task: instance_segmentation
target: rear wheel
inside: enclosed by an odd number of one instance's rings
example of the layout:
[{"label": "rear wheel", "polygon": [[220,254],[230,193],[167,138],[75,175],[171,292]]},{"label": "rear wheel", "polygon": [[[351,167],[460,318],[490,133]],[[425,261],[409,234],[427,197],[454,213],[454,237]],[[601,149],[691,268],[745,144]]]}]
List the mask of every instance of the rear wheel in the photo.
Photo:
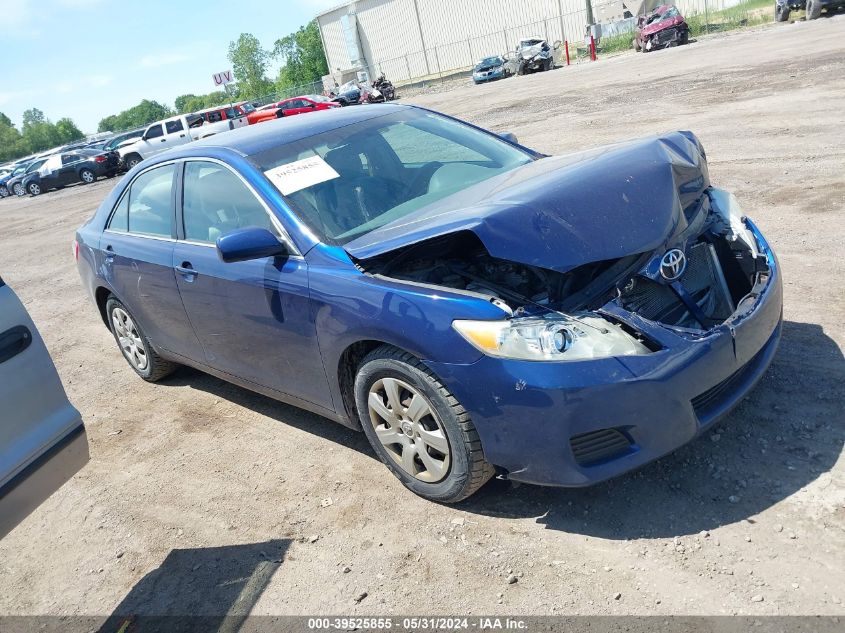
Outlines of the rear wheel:
[{"label": "rear wheel", "polygon": [[94,172],[89,169],[82,169],[79,174],[81,180],[84,182],[89,184],[95,182],[96,178]]},{"label": "rear wheel", "polygon": [[0,198],[4,198],[9,196],[10,195],[8,189],[4,186],[0,186]]},{"label": "rear wheel", "polygon": [[125,306],[114,297],[110,297],[106,304],[106,311],[110,327],[117,343],[124,357],[131,367],[140,377],[149,382],[155,382],[174,372],[178,365],[160,357],[151,346],[139,326]]},{"label": "rear wheel", "polygon": [[13,187],[13,191],[16,196],[23,196],[25,192],[23,187],[21,183],[15,183]]},{"label": "rear wheel", "polygon": [[780,22],[784,22],[788,21],[790,13],[790,9],[788,5],[784,4],[779,4],[777,1],[775,4],[775,21]]},{"label": "rear wheel", "polygon": [[806,20],[812,20],[816,19],[821,15],[822,5],[820,0],[807,0],[806,5]]},{"label": "rear wheel", "polygon": [[494,473],[492,466],[485,461],[478,434],[468,414],[457,400],[420,360],[408,353],[386,345],[373,350],[363,361],[357,373],[354,386],[356,403],[362,427],[371,445],[381,460],[408,489],[425,498],[444,503],[455,503],[468,497],[480,488]]},{"label": "rear wheel", "polygon": [[27,187],[28,193],[32,196],[36,196],[41,194],[41,188],[38,183],[32,182]]},{"label": "rear wheel", "polygon": [[127,169],[131,169],[141,162],[141,157],[137,154],[131,154],[125,158],[125,162]]}]

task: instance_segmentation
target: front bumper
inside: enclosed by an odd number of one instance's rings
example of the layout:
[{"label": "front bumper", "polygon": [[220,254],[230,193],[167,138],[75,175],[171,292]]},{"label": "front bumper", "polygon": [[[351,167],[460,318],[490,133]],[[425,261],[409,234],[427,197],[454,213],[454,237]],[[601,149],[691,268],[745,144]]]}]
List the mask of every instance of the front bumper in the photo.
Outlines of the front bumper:
[{"label": "front bumper", "polygon": [[[769,265],[769,277],[750,311],[736,314],[704,335],[685,334],[615,308],[606,310],[660,344],[664,348],[651,354],[579,362],[555,363],[504,360],[486,356],[470,365],[427,362],[469,412],[481,439],[486,459],[514,480],[544,485],[571,486],[591,485],[642,466],[688,443],[733,409],[764,374],[776,351],[781,332],[782,308],[782,286],[778,262],[759,231],[748,222]],[[609,458],[589,464],[580,463],[575,453],[579,448],[572,440],[611,428],[627,442],[621,451]]]},{"label": "front bumper", "polygon": [[473,73],[473,80],[475,84],[485,83],[491,81],[493,81],[504,78],[504,70],[498,70],[498,71],[479,73]]}]

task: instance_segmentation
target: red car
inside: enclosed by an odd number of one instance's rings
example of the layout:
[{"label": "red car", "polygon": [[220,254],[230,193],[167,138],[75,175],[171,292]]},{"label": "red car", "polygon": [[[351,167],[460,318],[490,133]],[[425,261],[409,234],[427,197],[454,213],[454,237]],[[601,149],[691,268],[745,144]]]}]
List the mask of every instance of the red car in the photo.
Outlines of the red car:
[{"label": "red car", "polygon": [[331,101],[326,97],[318,95],[308,95],[295,97],[265,106],[248,115],[248,119],[251,124],[277,118],[310,112],[335,108],[340,107],[340,105]]},{"label": "red car", "polygon": [[660,5],[646,15],[642,15],[638,17],[633,45],[635,50],[645,52],[661,48],[666,48],[671,46],[687,44],[689,40],[689,27],[684,18],[675,6],[667,5]]}]

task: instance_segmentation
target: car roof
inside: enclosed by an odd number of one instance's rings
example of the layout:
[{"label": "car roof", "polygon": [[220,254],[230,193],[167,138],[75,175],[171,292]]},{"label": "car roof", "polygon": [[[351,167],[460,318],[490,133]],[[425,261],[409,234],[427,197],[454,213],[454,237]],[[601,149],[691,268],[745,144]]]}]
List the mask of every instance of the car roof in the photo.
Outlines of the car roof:
[{"label": "car roof", "polygon": [[189,156],[197,153],[197,149],[214,148],[228,148],[243,155],[248,156],[338,128],[412,108],[412,106],[393,104],[372,104],[314,111],[307,116],[285,117],[239,128],[185,145],[173,153],[167,152],[162,154],[171,158],[179,156]]}]

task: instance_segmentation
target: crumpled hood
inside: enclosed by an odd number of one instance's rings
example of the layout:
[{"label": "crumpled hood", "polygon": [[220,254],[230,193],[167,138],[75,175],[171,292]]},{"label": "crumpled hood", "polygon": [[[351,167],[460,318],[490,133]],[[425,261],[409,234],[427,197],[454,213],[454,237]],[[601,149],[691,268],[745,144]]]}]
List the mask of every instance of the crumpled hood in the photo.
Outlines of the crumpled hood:
[{"label": "crumpled hood", "polygon": [[650,35],[682,24],[685,20],[683,16],[679,15],[674,17],[649,24],[642,28],[641,33],[642,36]]},{"label": "crumpled hood", "polygon": [[355,258],[366,259],[421,241],[460,231],[470,231],[476,234],[491,256],[563,272],[586,263],[617,258],[657,249],[686,226],[683,210],[698,200],[710,183],[704,152],[697,138],[690,132],[676,132],[664,136],[610,146],[572,155],[543,158],[464,190],[368,233],[346,244],[345,250]]},{"label": "crumpled hood", "polygon": [[519,52],[522,58],[526,60],[529,60],[538,55],[542,52],[542,44],[535,44],[535,45],[521,49]]}]

